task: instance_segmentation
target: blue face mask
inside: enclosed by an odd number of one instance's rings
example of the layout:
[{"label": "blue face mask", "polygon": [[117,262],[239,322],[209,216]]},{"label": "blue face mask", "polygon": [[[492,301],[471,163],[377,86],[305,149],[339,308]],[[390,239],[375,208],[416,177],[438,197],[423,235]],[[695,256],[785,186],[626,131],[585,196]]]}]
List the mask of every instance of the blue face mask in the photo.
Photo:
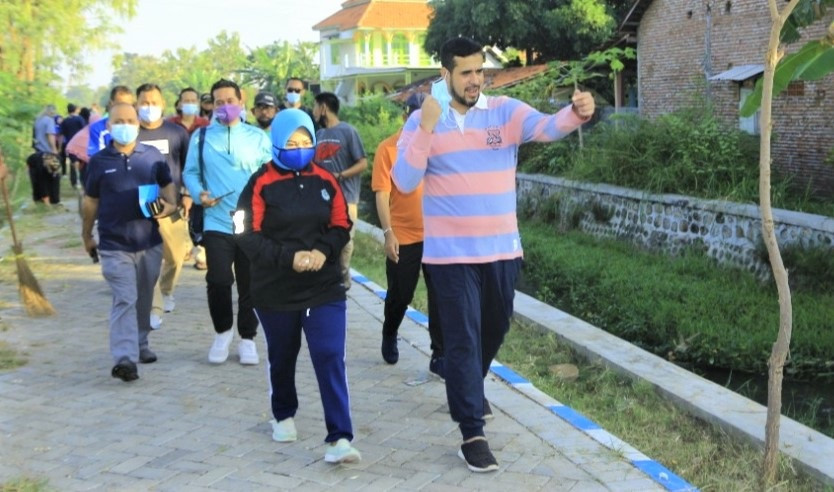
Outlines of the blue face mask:
[{"label": "blue face mask", "polygon": [[199,105],[195,103],[185,103],[181,105],[182,115],[193,116],[199,114]]},{"label": "blue face mask", "polygon": [[301,97],[300,93],[291,92],[287,92],[286,97],[287,102],[291,104],[295,104],[300,101]]},{"label": "blue face mask", "polygon": [[447,84],[445,77],[444,77],[432,83],[431,90],[431,95],[440,105],[442,112],[441,120],[447,117],[452,99]]},{"label": "blue face mask", "polygon": [[283,149],[273,146],[273,162],[279,167],[287,170],[298,171],[306,167],[311,162],[315,155],[315,147],[305,148]]},{"label": "blue face mask", "polygon": [[139,131],[139,125],[119,124],[113,124],[110,130],[110,134],[113,139],[114,140],[121,145],[127,145],[133,142],[137,139]]}]

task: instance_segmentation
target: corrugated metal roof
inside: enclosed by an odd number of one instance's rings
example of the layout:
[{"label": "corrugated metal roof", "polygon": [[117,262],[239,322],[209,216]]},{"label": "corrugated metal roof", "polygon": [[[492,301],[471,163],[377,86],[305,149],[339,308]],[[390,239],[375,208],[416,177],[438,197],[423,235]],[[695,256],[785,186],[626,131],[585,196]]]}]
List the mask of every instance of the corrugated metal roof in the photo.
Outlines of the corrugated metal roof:
[{"label": "corrugated metal roof", "polygon": [[749,79],[758,75],[764,71],[764,64],[751,64],[749,65],[743,65],[735,67],[709,78],[710,81],[718,81],[727,80],[740,82]]}]

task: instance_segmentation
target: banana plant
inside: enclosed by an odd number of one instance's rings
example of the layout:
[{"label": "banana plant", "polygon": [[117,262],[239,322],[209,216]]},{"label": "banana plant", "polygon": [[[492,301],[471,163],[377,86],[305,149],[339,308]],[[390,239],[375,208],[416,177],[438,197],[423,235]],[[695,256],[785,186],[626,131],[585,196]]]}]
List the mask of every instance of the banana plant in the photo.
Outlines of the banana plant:
[{"label": "banana plant", "polygon": [[[790,82],[798,80],[809,81],[820,80],[830,73],[834,72],[834,22],[832,22],[823,38],[807,42],[799,51],[783,57],[776,66],[773,82],[773,97],[777,96],[789,86]],[[798,40],[800,36],[799,29],[807,26],[821,19],[827,14],[827,7],[834,8],[834,0],[803,0],[798,4],[780,32],[780,41],[785,44]],[[762,100],[764,79],[760,78],[756,84],[754,90],[746,100],[740,111],[740,115],[744,117],[752,116],[761,106]]]}]

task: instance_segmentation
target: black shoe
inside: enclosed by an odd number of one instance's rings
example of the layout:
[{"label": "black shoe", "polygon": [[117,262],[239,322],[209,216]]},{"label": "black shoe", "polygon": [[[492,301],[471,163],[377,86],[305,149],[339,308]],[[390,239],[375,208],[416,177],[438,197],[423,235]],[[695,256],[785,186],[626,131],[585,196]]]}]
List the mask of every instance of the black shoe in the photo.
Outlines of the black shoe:
[{"label": "black shoe", "polygon": [[435,356],[433,355],[430,361],[429,367],[429,371],[434,374],[438,376],[441,380],[445,380],[445,365],[443,356]]},{"label": "black shoe", "polygon": [[490,451],[488,443],[485,439],[479,439],[462,444],[457,455],[464,460],[471,471],[480,473],[495,471],[499,468],[497,460]]},{"label": "black shoe", "polygon": [[152,363],[157,361],[157,355],[152,351],[148,348],[140,349],[139,358],[139,363]]},{"label": "black shoe", "polygon": [[490,420],[494,418],[494,414],[493,413],[490,405],[487,399],[485,398],[484,397],[483,407],[484,405],[483,415],[482,419],[486,420]]},{"label": "black shoe", "polygon": [[397,335],[387,336],[383,335],[381,347],[381,351],[383,359],[389,364],[396,364],[399,358],[399,354],[397,346]]},{"label": "black shoe", "polygon": [[111,374],[114,378],[118,378],[126,382],[134,381],[139,378],[136,365],[126,357],[123,357],[112,369]]}]

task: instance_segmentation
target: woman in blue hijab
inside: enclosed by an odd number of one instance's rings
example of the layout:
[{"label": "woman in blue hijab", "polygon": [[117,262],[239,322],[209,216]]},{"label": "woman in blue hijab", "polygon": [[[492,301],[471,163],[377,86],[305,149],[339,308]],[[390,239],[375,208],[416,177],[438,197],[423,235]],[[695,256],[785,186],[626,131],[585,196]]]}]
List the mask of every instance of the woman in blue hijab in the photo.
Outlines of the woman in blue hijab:
[{"label": "woman in blue hijab", "polygon": [[267,342],[271,391],[273,439],[279,442],[292,442],[298,438],[293,418],[298,408],[295,380],[295,368],[303,331],[306,338],[321,395],[327,429],[325,461],[333,463],[351,463],[361,460],[360,452],[350,445],[353,438],[345,364],[346,326],[346,296],[339,263],[340,252],[347,242],[352,224],[348,216],[346,202],[338,183],[331,173],[312,162],[315,154],[315,133],[312,121],[305,112],[297,109],[284,109],[278,113],[272,123],[272,160],[264,165],[253,175],[241,194],[234,217],[236,240],[251,262],[251,297]]}]

